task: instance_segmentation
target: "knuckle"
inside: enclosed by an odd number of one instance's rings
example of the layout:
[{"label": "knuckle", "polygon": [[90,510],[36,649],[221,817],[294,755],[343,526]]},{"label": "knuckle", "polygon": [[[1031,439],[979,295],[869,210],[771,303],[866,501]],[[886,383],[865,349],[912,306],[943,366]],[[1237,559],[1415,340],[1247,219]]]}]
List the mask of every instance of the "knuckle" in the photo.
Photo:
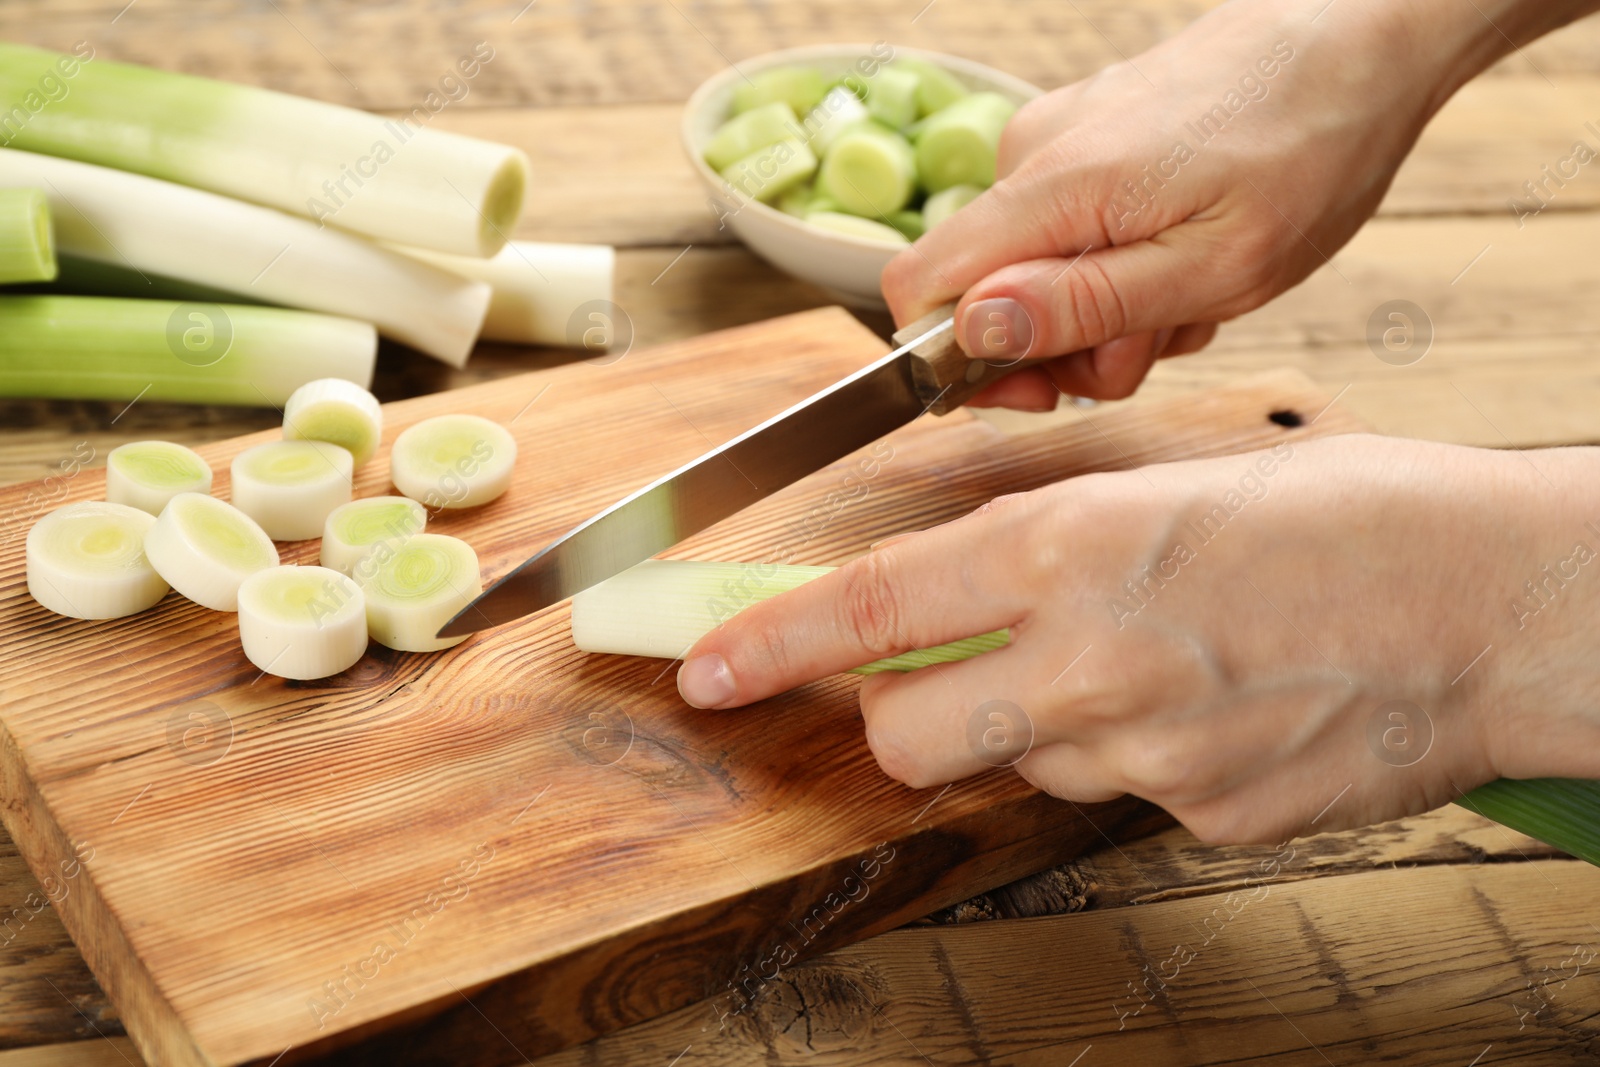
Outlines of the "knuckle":
[{"label": "knuckle", "polygon": [[1057,284],[1060,291],[1057,312],[1060,323],[1055,347],[1067,350],[1091,346],[1123,336],[1127,331],[1130,315],[1114,283],[1097,257],[1090,255],[1084,257],[1074,269],[1061,276]]},{"label": "knuckle", "polygon": [[882,771],[891,778],[913,788],[921,788],[930,783],[925,780],[924,772],[910,751],[903,743],[898,733],[874,722],[869,717],[866,727],[866,739],[868,747]]},{"label": "knuckle", "polygon": [[879,551],[857,559],[838,572],[845,585],[839,607],[839,616],[846,635],[863,651],[875,659],[907,651],[910,646],[905,643],[901,606],[895,580],[886,562],[889,553]]}]

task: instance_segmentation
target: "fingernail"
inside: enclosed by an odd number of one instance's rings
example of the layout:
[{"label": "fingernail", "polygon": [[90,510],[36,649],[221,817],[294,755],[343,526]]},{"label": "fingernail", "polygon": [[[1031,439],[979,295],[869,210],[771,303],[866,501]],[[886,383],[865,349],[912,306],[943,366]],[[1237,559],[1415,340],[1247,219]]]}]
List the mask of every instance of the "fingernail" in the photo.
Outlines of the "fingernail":
[{"label": "fingernail", "polygon": [[990,298],[975,302],[967,308],[962,330],[963,346],[970,358],[987,360],[1004,359],[1017,360],[1027,355],[1032,346],[1035,333],[1031,319],[1023,306],[1011,298]]},{"label": "fingernail", "polygon": [[732,673],[723,657],[716,653],[693,658],[685,662],[678,672],[677,683],[680,695],[691,706],[702,709],[714,708],[733,698],[736,688]]}]

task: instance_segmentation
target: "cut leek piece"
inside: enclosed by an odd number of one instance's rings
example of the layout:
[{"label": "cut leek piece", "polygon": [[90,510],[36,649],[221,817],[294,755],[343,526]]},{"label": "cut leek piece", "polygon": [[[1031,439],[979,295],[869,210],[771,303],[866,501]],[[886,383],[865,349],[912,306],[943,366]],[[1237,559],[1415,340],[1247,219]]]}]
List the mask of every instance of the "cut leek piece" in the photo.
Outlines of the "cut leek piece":
[{"label": "cut leek piece", "polygon": [[903,129],[918,117],[918,96],[919,78],[914,72],[887,65],[866,82],[865,105],[871,117],[893,129]]},{"label": "cut leek piece", "polygon": [[703,150],[703,157],[712,168],[719,171],[756,151],[785,139],[803,136],[796,112],[784,101],[774,101],[737,114],[717,129]]},{"label": "cut leek piece", "polygon": [[282,404],[304,382],[332,375],[366,385],[371,379],[378,339],[368,323],[318,314],[273,308],[73,296],[0,296],[0,396],[123,401],[144,400],[257,406]]},{"label": "cut leek piece", "polygon": [[737,115],[772,102],[784,102],[796,116],[807,114],[821,101],[829,88],[830,80],[819,70],[806,66],[784,66],[753,73],[734,89],[731,102],[731,112]]},{"label": "cut leek piece", "polygon": [[0,284],[53,281],[59,270],[55,254],[51,219],[48,203],[42,191],[35,188],[0,189]]},{"label": "cut leek piece", "polygon": [[367,390],[344,379],[326,378],[312,381],[294,391],[284,408],[283,434],[285,439],[322,441],[341,446],[350,452],[355,467],[365,463],[376,450],[381,440],[382,410],[378,400]]},{"label": "cut leek piece", "polygon": [[805,219],[807,224],[819,229],[852,237],[894,245],[906,245],[910,243],[905,234],[889,225],[854,215],[826,211],[809,213]]},{"label": "cut leek piece", "polygon": [[145,536],[157,520],[148,513],[123,504],[104,502],[79,502],[52,510],[32,526],[26,539],[26,581],[30,595],[47,610],[76,619],[113,619],[140,612],[156,604],[168,591],[168,584],[148,560],[144,547]]},{"label": "cut leek piece", "polygon": [[175,495],[186,492],[210,494],[214,472],[194,450],[172,442],[152,440],[124,444],[112,450],[107,459],[107,498],[110,502],[129,505],[157,517]]},{"label": "cut leek piece", "polygon": [[[39,98],[39,88],[56,82],[64,89],[3,129],[9,146],[138,173],[301,214],[355,233],[460,254],[488,256],[497,252],[519,218],[528,172],[527,159],[517,149],[429,128],[434,108],[427,102],[394,120],[339,106],[247,86],[96,59],[79,51],[76,58],[14,44],[0,44],[0,99],[16,103]],[[494,56],[475,50],[474,69]]]},{"label": "cut leek piece", "polygon": [[918,210],[904,209],[888,216],[887,224],[898,231],[909,241],[915,241],[925,233],[926,228],[922,213]]},{"label": "cut leek piece", "polygon": [[[441,268],[491,286],[492,294],[480,336],[486,340],[518,344],[590,347],[580,339],[593,335],[587,332],[593,322],[579,312],[612,303],[616,254],[612,246],[513,241],[490,260],[407,249],[402,250]],[[574,316],[582,323],[582,329],[574,329]]]},{"label": "cut leek piece", "polygon": [[[669,658],[682,657],[699,639],[748,606],[794,588],[832,571],[832,567],[666,560],[647,560],[573,596],[571,623],[574,644],[583,651]],[[1003,630],[922,650],[916,650],[861,666],[851,673],[869,674],[881,671],[907,671],[930,665],[964,659],[1005,646],[1009,636]]]},{"label": "cut leek piece", "polygon": [[828,91],[820,103],[807,114],[804,121],[810,147],[819,158],[824,157],[840,134],[850,128],[870,119],[870,114],[860,98],[844,86],[836,86]]},{"label": "cut leek piece", "polygon": [[935,63],[918,57],[906,57],[896,60],[892,68],[912,73],[918,80],[916,99],[918,116],[923,117],[944,109],[969,94],[970,90],[952,73]]},{"label": "cut leek piece", "polygon": [[202,493],[183,493],[172,498],[145,535],[144,550],[154,568],[177,592],[196,603],[215,610],[236,611],[239,587],[250,574],[279,564],[279,556],[270,538],[250,517],[229,504]]},{"label": "cut leek piece", "polygon": [[816,198],[813,187],[808,183],[794,187],[780,197],[776,202],[774,206],[784,213],[803,219],[811,208],[812,201]]},{"label": "cut leek piece", "polygon": [[985,190],[977,185],[963,185],[951,186],[929,196],[923,205],[922,214],[925,228],[930,229],[944,221],[980,195]]},{"label": "cut leek piece", "polygon": [[338,445],[316,440],[282,440],[255,446],[237,455],[231,466],[231,498],[234,506],[254,520],[274,541],[297,541],[320,537],[329,514],[352,499],[352,453]]},{"label": "cut leek piece", "polygon": [[818,160],[809,147],[797,138],[787,138],[744,157],[720,172],[729,187],[744,198],[770,203],[792,188],[810,179],[818,167]]},{"label": "cut leek piece", "polygon": [[[0,149],[0,187],[37,186],[47,190],[59,254],[133,269],[137,272],[239,294],[248,300],[344,316],[374,324],[381,333],[451,365],[463,366],[481,327],[490,301],[489,287],[350,234],[278,211],[165,181],[34,153]],[[7,46],[0,45],[0,83],[4,83],[3,60]]]},{"label": "cut leek piece", "polygon": [[915,149],[916,168],[924,188],[932,194],[957,185],[989,186],[995,181],[995,161],[1002,130],[1016,110],[1015,103],[998,93],[976,92],[961,98],[923,121]]},{"label": "cut leek piece", "polygon": [[391,448],[391,480],[404,496],[420,502],[431,511],[477,507],[498,497],[509,487],[517,454],[517,441],[506,429],[485,418],[465,413],[428,418],[404,430]]},{"label": "cut leek piece", "polygon": [[458,644],[464,637],[441,639],[435,636],[440,628],[483,591],[478,559],[470,545],[454,537],[421,533],[394,548],[380,541],[370,556],[371,566],[364,560],[357,570],[366,573],[358,580],[366,599],[367,624],[371,639],[398,651],[432,651]]},{"label": "cut leek piece", "polygon": [[846,212],[875,220],[905,208],[915,188],[917,175],[912,147],[898,133],[870,124],[847,131],[835,141],[818,170],[817,187],[819,192],[836,200]]},{"label": "cut leek piece", "polygon": [[365,576],[365,568],[357,566],[381,542],[394,548],[425,528],[427,512],[421,503],[402,496],[381,496],[354,500],[330,512],[325,524],[320,545],[320,565],[360,578]]},{"label": "cut leek piece", "polygon": [[368,639],[365,598],[357,584],[341,572],[318,566],[277,566],[252,573],[238,590],[238,621],[244,655],[262,672],[287,679],[310,680],[337,674],[354,665],[366,650]]}]

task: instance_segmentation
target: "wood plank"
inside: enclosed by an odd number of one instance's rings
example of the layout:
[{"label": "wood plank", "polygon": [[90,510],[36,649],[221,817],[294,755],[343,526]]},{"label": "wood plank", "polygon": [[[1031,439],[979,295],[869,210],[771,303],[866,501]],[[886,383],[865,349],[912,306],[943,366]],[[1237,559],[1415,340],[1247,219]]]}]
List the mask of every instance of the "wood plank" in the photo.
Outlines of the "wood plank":
[{"label": "wood plank", "polygon": [[100,1040],[48,1045],[0,1052],[0,1067],[143,1067],[144,1061],[130,1040],[124,1036]]},{"label": "wood plank", "polygon": [[[239,652],[231,619],[176,601],[119,624],[83,624],[47,616],[24,594],[16,539],[0,555],[0,646],[11,663],[0,718],[5,821],[37,875],[52,871],[78,848],[94,852],[61,913],[146,1056],[176,1063],[264,1061],[413,1011],[430,1017],[403,1045],[448,1047],[457,1028],[486,1011],[524,1048],[545,1051],[705,996],[764,944],[773,918],[805,914],[883,841],[905,870],[804,946],[814,951],[888,927],[1076,852],[1100,836],[1075,813],[1002,774],[973,782],[919,816],[927,800],[886,779],[859,743],[851,680],[820,683],[770,703],[765,714],[704,718],[652,684],[660,665],[579,654],[567,642],[564,607],[476,639],[442,657],[373,654],[345,676],[309,686],[260,679]],[[717,335],[610,367],[574,366],[391,405],[387,435],[432,412],[471,409],[508,424],[548,387],[551,395],[514,427],[529,455],[509,496],[475,514],[442,518],[434,528],[469,536],[490,580],[595,508],[877,353],[881,344],[842,313],[825,311]],[[1301,378],[1279,376],[1179,403],[1130,410],[1103,435],[1080,427],[1010,440],[965,415],[902,430],[869,495],[847,511],[827,502],[852,466],[840,463],[680,548],[711,557],[831,562],[857,554],[883,532],[942,522],[992,497],[1081,471],[1176,455],[1230,452],[1280,439],[1354,427],[1342,413],[1297,431],[1273,424],[1269,411],[1324,402]],[[357,995],[317,1011],[313,999],[480,845],[497,857],[449,914],[450,938],[417,938]],[[171,721],[199,701],[226,717],[233,742],[224,759],[193,767],[168,746]],[[581,757],[598,708],[631,713],[636,760],[603,774]],[[1112,828],[1149,819],[1141,806],[1118,803],[1096,811]],[[269,432],[203,447],[216,467]],[[384,488],[382,456],[357,478],[362,495]],[[770,358],[736,378],[726,368],[753,347]],[[94,497],[99,477],[88,473],[68,483],[70,499]],[[555,794],[518,826],[512,816],[545,786]],[[804,791],[788,785],[791,766],[807,767]],[[65,696],[62,677],[97,679]],[[25,498],[24,485],[0,494],[0,506]],[[395,1051],[369,1041],[375,1063]],[[477,989],[471,1013],[456,999]],[[645,902],[631,888],[658,887]]]},{"label": "wood plank", "polygon": [[[1600,984],[1594,972],[1600,937],[1589,920],[1600,871],[1576,861],[1546,860],[1475,868],[1448,866],[1282,882],[1258,880],[1237,892],[1071,916],[896,931],[781,972],[749,1012],[727,1021],[705,1006],[696,1006],[539,1061],[537,1067],[678,1063],[684,1067],[829,1063],[833,1067],[967,1064],[1064,1065],[1094,1049],[1082,1062],[1211,1065],[1441,1064],[1591,1062],[1600,1030]],[[1301,858],[1297,850],[1279,865],[1287,871]]]}]

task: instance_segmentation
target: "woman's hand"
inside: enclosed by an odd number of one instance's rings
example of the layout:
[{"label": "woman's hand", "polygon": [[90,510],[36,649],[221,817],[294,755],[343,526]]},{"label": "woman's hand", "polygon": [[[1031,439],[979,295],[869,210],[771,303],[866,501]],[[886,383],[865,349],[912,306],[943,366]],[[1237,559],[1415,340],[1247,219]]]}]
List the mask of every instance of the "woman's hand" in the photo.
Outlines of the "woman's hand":
[{"label": "woman's hand", "polygon": [[1495,776],[1600,776],[1600,664],[1592,620],[1600,615],[1600,460],[1592,450],[1504,453],[1373,437],[1340,437],[1243,455],[1082,477],[998,501],[962,519],[894,542],[808,585],[748,609],[695,645],[678,677],[683,696],[698,707],[732,708],[891,654],[1009,626],[1010,646],[965,662],[866,679],[860,693],[868,743],[886,773],[914,787],[938,786],[1004,762],[1053,795],[1090,802],[1129,792],[1159,803],[1208,841],[1263,842],[1423,812]]},{"label": "woman's hand", "polygon": [[1137,387],[1156,358],[1195,351],[1211,340],[1216,324],[1258,307],[1326,263],[1372,214],[1425,123],[1457,87],[1510,46],[1497,26],[1524,33],[1567,19],[1592,3],[1518,0],[1375,2],[1368,0],[1233,0],[1141,56],[1029,102],[1011,121],[1001,142],[998,184],[893,260],[883,274],[883,293],[901,325],[958,296],[957,332],[969,356],[999,360],[1053,357],[988,389],[976,403],[1048,410],[1061,392],[1099,398],[1124,397]]}]

